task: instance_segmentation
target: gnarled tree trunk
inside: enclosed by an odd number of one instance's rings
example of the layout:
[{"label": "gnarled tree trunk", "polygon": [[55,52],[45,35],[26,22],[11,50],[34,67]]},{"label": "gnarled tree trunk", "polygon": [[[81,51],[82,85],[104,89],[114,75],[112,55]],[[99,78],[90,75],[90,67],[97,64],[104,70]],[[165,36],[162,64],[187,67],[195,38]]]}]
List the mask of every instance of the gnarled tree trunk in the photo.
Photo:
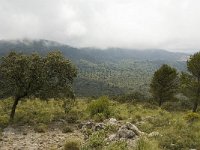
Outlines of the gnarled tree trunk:
[{"label": "gnarled tree trunk", "polygon": [[196,112],[197,111],[198,103],[198,99],[196,99],[194,103],[193,110],[193,112]]},{"label": "gnarled tree trunk", "polygon": [[14,100],[14,101],[10,115],[10,122],[12,122],[14,118],[16,108],[18,103],[20,99],[20,97],[16,96]]}]

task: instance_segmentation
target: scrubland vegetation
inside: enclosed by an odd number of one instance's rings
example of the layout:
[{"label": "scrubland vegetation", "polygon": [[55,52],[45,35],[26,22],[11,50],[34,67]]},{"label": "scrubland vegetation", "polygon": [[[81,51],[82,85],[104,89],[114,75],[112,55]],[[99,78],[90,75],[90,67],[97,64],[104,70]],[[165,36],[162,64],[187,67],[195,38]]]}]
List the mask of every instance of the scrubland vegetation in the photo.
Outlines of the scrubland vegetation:
[{"label": "scrubland vegetation", "polygon": [[[72,133],[71,129],[63,129],[67,126],[76,129],[76,127],[81,121],[94,119],[96,122],[100,122],[108,118],[115,118],[124,122],[130,122],[136,124],[140,130],[146,133],[137,142],[135,150],[142,150],[171,149],[169,150],[200,148],[200,113],[193,113],[189,110],[181,111],[168,111],[163,108],[158,107],[149,103],[143,104],[139,102],[135,103],[120,103],[112,100],[108,100],[106,97],[102,97],[97,100],[89,99],[77,99],[70,111],[66,114],[63,108],[63,101],[57,101],[53,100],[45,101],[37,99],[37,100],[26,99],[20,102],[19,106],[16,111],[16,115],[13,126],[26,125],[31,125],[35,130],[35,132],[46,132],[50,128],[53,123],[64,119],[68,125],[64,124],[62,129]],[[81,141],[69,143],[71,141],[67,141],[65,148],[67,150],[71,147],[78,147],[84,149],[93,149],[99,147],[99,149],[117,149],[121,150],[126,149],[127,143],[120,141],[107,145],[103,142],[108,131],[109,132],[115,132],[115,127],[109,127],[104,130],[92,133],[87,141]],[[9,121],[9,112],[12,105],[12,99],[0,101],[1,112],[0,125],[2,129],[8,125]]]},{"label": "scrubland vegetation", "polygon": [[[68,138],[59,146],[65,150],[129,150],[161,150],[200,149],[200,115],[198,110],[200,86],[200,53],[193,54],[187,62],[188,72],[179,72],[174,68],[165,64],[160,67],[153,75],[150,86],[151,97],[145,95],[141,91],[118,95],[102,96],[98,98],[91,97],[75,98],[72,85],[77,72],[76,69],[71,62],[63,57],[61,53],[57,52],[51,52],[45,57],[34,54],[28,56],[23,54],[11,53],[6,57],[2,57],[0,72],[1,81],[0,120],[0,138],[4,143],[5,133],[7,128],[11,127],[16,129],[22,126],[31,128],[33,133],[43,134],[57,128],[65,135],[69,136],[76,132],[82,137]],[[56,149],[51,144],[51,149]]]}]

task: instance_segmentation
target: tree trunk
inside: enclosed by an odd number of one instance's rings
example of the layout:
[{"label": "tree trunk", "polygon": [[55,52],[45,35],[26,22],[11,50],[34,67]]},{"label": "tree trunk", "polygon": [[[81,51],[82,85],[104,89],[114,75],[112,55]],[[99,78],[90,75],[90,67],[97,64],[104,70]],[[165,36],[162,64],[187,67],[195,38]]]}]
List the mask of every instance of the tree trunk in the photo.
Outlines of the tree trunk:
[{"label": "tree trunk", "polygon": [[15,98],[12,108],[10,116],[10,122],[12,122],[14,118],[16,108],[18,103],[20,99],[20,97],[15,97]]},{"label": "tree trunk", "polygon": [[159,103],[159,107],[161,107],[162,103],[160,99]]},{"label": "tree trunk", "polygon": [[193,112],[196,112],[197,110],[198,104],[198,100],[199,99],[195,100],[193,108]]},{"label": "tree trunk", "polygon": [[159,107],[161,107],[162,103],[162,98],[159,98]]}]

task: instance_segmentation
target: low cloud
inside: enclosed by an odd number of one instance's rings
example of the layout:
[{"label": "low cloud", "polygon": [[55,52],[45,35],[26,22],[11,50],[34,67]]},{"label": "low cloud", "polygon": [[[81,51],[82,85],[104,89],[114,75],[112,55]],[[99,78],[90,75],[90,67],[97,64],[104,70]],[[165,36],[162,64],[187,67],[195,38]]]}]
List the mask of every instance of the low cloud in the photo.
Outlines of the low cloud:
[{"label": "low cloud", "polygon": [[85,0],[4,0],[0,0],[0,39],[20,39],[24,38],[37,39],[45,39],[52,40],[79,47],[98,47],[102,48],[111,47],[137,48],[141,49],[148,48],[159,48],[173,50],[180,50],[184,51],[189,50],[198,50],[200,43],[199,41],[200,37],[200,8],[199,10],[200,1],[196,0],[138,0]]}]

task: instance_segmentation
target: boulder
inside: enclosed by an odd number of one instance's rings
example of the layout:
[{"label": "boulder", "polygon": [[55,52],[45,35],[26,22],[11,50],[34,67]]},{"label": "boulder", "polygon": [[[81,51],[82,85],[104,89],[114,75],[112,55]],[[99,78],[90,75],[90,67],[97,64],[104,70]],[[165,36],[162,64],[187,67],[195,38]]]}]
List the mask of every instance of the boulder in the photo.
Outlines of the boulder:
[{"label": "boulder", "polygon": [[92,128],[94,125],[94,123],[90,121],[89,121],[85,123],[85,127],[89,129],[93,129]]},{"label": "boulder", "polygon": [[139,135],[143,134],[142,133],[135,125],[130,123],[131,122],[127,122],[126,125],[125,125],[128,130],[132,130],[135,134],[139,136]]},{"label": "boulder", "polygon": [[103,123],[97,123],[94,128],[95,132],[96,131],[100,130],[105,129],[105,124]]},{"label": "boulder", "polygon": [[124,129],[125,128],[120,128],[117,133],[117,137],[120,138],[131,139],[135,137],[136,135],[132,130]]},{"label": "boulder", "polygon": [[112,125],[116,125],[117,124],[117,120],[114,118],[110,118],[108,122],[108,124]]},{"label": "boulder", "polygon": [[113,134],[109,135],[108,139],[109,141],[113,141],[118,140],[118,138],[116,134]]}]

